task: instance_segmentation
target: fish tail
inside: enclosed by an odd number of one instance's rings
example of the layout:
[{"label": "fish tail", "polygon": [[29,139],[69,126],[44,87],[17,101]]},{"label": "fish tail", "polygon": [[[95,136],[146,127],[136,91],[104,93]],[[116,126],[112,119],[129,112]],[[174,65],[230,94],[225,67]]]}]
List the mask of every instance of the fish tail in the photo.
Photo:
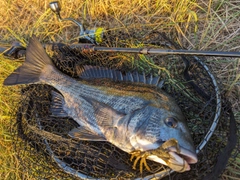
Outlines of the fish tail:
[{"label": "fish tail", "polygon": [[36,36],[33,35],[30,39],[29,44],[26,50],[26,58],[23,64],[18,68],[11,74],[6,78],[3,84],[6,85],[26,84],[35,83],[39,81],[39,78],[43,70],[46,65],[53,65],[53,64],[51,60],[46,53],[44,49],[36,37]]}]

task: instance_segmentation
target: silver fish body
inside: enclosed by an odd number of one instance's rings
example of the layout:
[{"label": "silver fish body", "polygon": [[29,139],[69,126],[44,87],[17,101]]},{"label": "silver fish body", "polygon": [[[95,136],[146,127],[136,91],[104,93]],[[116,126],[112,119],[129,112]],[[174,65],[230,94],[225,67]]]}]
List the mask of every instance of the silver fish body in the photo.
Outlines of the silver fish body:
[{"label": "silver fish body", "polygon": [[[85,81],[77,81],[64,75],[51,65],[45,67],[39,79],[39,82],[51,85],[61,92],[62,96],[58,97],[62,102],[62,109],[66,112],[66,116],[72,117],[81,127],[95,135],[86,140],[106,140],[116,145],[121,149],[127,152],[130,152],[137,149],[144,151],[150,148],[153,149],[159,146],[158,141],[165,142],[169,137],[164,138],[165,134],[160,135],[163,131],[160,127],[164,125],[164,122],[159,121],[159,117],[167,118],[168,117],[176,116],[183,118],[181,112],[172,99],[163,92],[160,93],[151,87],[137,86],[127,83],[117,83],[104,79],[101,86],[99,80],[92,80],[90,83]],[[82,138],[80,136],[79,139],[83,139],[84,134],[81,134]],[[52,96],[60,96],[53,93]],[[74,134],[70,133],[74,138]],[[158,137],[164,137],[161,139]],[[55,115],[58,116],[57,112]]]},{"label": "silver fish body", "polygon": [[[182,160],[186,163],[197,163],[197,158],[191,137],[186,125],[184,117],[180,109],[172,98],[161,90],[157,90],[153,87],[148,85],[122,82],[115,82],[108,79],[91,79],[78,81],[64,74],[57,70],[37,39],[34,36],[31,40],[27,49],[26,60],[20,67],[5,80],[4,84],[7,85],[37,83],[42,83],[50,85],[56,88],[60,93],[52,91],[52,102],[51,111],[54,116],[68,116],[73,118],[80,126],[69,132],[70,136],[81,140],[102,141],[108,141],[124,151],[129,153],[136,150],[144,151],[157,148],[166,141],[173,138],[177,140],[181,148],[182,156],[188,157],[184,160],[182,157],[178,162]],[[164,164],[164,160],[159,160],[159,157],[151,156],[150,159]],[[166,164],[174,170],[174,165]],[[170,152],[176,155],[176,149]]]}]

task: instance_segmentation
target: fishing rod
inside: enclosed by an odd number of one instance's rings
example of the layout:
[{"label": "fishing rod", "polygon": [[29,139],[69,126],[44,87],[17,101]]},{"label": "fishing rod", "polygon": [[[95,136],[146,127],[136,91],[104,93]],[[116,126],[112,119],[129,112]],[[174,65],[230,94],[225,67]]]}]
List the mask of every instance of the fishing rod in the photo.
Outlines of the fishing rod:
[{"label": "fishing rod", "polygon": [[[102,47],[91,44],[73,44],[68,46],[72,47],[70,48],[78,49],[83,52],[90,53],[95,52],[99,52],[120,53],[135,53],[148,55],[146,54],[166,55],[179,55],[200,56],[211,56],[230,57],[240,57],[240,52],[234,52],[214,51],[206,51],[188,50],[184,50],[182,49],[178,50],[168,49],[148,48],[129,48],[109,47]],[[6,50],[7,49],[1,47],[0,52],[4,50],[5,50],[3,54],[9,57],[13,57],[13,54],[17,54],[15,53],[21,54],[16,56],[17,57],[22,57],[24,53],[24,50],[19,48],[19,45],[18,47],[12,46],[12,47]],[[51,46],[54,44],[45,44],[44,47]]]},{"label": "fishing rod", "polygon": [[149,48],[129,48],[109,47],[101,47],[93,45],[76,44],[69,47],[74,48],[80,49],[79,48],[83,51],[90,52],[96,51],[99,52],[107,52],[112,53],[110,52],[117,53],[115,52],[122,53],[132,53],[147,54],[151,54],[170,55],[186,55],[205,56],[213,56],[232,57],[240,57],[240,52],[234,52],[214,51],[208,51],[188,50],[182,50],[184,49],[178,50],[167,49]]}]

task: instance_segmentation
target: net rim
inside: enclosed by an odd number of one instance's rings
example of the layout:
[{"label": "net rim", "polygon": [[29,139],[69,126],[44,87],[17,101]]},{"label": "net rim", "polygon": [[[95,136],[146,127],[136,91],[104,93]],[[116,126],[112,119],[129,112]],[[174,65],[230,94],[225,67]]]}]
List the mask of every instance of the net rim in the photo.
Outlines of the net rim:
[{"label": "net rim", "polygon": [[202,66],[207,72],[213,83],[216,97],[216,109],[215,114],[212,125],[207,133],[204,138],[197,147],[196,150],[197,155],[205,146],[213,134],[216,128],[219,121],[220,115],[221,113],[222,103],[220,90],[218,86],[217,82],[214,76],[210,71],[207,65],[201,61],[198,57],[194,56],[193,56],[197,62],[199,62]]},{"label": "net rim", "polygon": [[[222,103],[220,91],[218,84],[214,76],[210,71],[210,70],[206,64],[199,58],[195,56],[193,56],[196,61],[205,69],[213,84],[216,97],[216,106],[215,115],[212,123],[211,126],[206,134],[203,139],[197,147],[196,150],[197,155],[205,146],[212,136],[216,128],[220,118]],[[78,172],[56,157],[50,147],[46,139],[44,139],[44,142],[46,146],[47,151],[51,154],[52,158],[57,164],[57,165],[67,173],[75,176],[82,179],[97,179],[95,178]],[[166,167],[166,169],[152,174],[144,177],[139,177],[133,179],[137,180],[143,179],[145,180],[155,178],[162,178],[175,172],[169,168]],[[41,128],[41,126],[39,123],[39,128]]]}]

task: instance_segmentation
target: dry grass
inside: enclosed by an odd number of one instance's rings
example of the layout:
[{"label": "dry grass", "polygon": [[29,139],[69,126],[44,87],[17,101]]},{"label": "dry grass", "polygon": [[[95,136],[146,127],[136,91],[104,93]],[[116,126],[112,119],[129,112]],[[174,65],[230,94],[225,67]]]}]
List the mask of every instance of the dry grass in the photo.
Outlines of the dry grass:
[{"label": "dry grass", "polygon": [[[72,17],[85,23],[87,27],[102,26],[108,31],[121,30],[127,32],[133,31],[137,33],[145,32],[156,29],[173,35],[176,41],[189,49],[212,50],[240,51],[240,8],[237,1],[232,0],[224,1],[213,0],[211,1],[201,0],[203,1],[185,0],[180,1],[174,0],[132,0],[131,2],[124,0],[98,0],[72,1],[62,0],[62,17]],[[63,42],[67,43],[75,41],[78,34],[78,28],[69,22],[60,23],[48,8],[49,0],[42,1],[26,0],[19,1],[15,0],[8,1],[0,0],[0,35],[1,43],[8,43],[17,40],[26,46],[29,36],[35,34],[44,42]],[[19,94],[16,87],[9,88],[0,86],[0,177],[6,179],[22,179],[21,172],[18,171],[18,162],[11,146],[11,138],[9,133],[10,121],[10,113]],[[240,58],[208,58],[209,64],[222,84],[227,96],[232,103],[236,119],[240,122],[240,107],[239,103],[240,91]],[[2,84],[4,78],[20,63],[5,60],[0,56],[0,83]],[[222,177],[226,179],[235,179],[235,174],[239,174],[240,158],[238,155],[238,161],[237,165],[232,165]],[[24,179],[31,179],[27,174]]]},{"label": "dry grass", "polygon": [[[16,105],[16,99],[20,98],[19,97],[18,93],[18,88],[14,87],[8,88],[3,88],[1,85],[0,92],[1,96],[0,97],[0,164],[1,162],[0,170],[0,174],[1,178],[3,177],[6,179],[20,179],[19,174],[20,176],[19,169],[19,164],[12,147],[12,138],[10,132],[11,124],[10,119],[11,121],[11,112]],[[1,57],[0,58],[1,63],[0,68],[0,75],[1,73],[0,81],[2,85],[2,83],[4,79],[10,71],[15,69],[17,65],[17,63],[10,63]]]},{"label": "dry grass", "polygon": [[[87,25],[95,26],[102,26],[109,30],[120,29],[146,27],[153,29],[161,29],[166,31],[170,31],[176,29],[181,29],[180,27],[186,27],[181,31],[185,32],[188,29],[191,22],[197,22],[197,17],[198,5],[193,1],[181,1],[173,0],[169,1],[165,0],[159,0],[155,2],[151,1],[134,0],[129,3],[127,1],[111,0],[99,0],[97,1],[91,0],[85,1],[61,1],[62,7],[64,7],[62,14],[63,17],[68,17],[70,16],[83,22]],[[1,28],[1,41],[8,41],[17,39],[23,42],[26,42],[27,38],[33,33],[41,37],[42,40],[51,41],[70,41],[72,37],[76,37],[76,28],[72,27],[71,23],[63,23],[56,21],[56,18],[48,8],[48,3],[51,1],[41,1],[25,0],[25,2],[14,0],[10,2],[6,1],[2,1],[0,11],[5,16],[2,16],[0,28]]]}]

